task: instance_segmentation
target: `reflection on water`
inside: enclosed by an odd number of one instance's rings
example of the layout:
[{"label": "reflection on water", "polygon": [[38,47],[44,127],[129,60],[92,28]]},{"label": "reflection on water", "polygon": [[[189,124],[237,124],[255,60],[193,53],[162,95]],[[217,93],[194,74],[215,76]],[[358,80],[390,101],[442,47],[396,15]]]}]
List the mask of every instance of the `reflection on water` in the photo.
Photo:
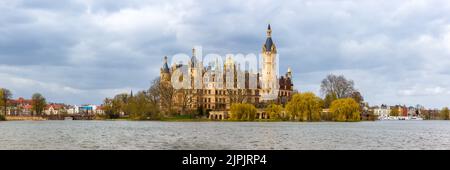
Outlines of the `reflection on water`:
[{"label": "reflection on water", "polygon": [[0,149],[450,149],[450,121],[389,121],[346,123],[334,123],[330,122],[322,123],[274,122],[263,123],[259,122],[146,122],[124,121],[10,121],[8,122],[0,122]]}]

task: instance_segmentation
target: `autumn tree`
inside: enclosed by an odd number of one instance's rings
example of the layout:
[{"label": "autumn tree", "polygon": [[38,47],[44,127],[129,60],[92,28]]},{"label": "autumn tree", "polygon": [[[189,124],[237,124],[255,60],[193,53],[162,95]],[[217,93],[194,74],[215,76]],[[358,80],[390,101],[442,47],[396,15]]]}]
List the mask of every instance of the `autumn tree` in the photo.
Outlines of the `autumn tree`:
[{"label": "autumn tree", "polygon": [[332,102],[330,109],[330,111],[333,115],[333,120],[338,121],[360,121],[360,113],[359,109],[360,107],[359,105],[354,99],[350,98],[345,98],[343,99],[338,99]]},{"label": "autumn tree", "polygon": [[283,107],[280,105],[275,104],[271,104],[266,107],[265,112],[268,113],[271,119],[280,120],[285,119],[285,115],[283,113]]},{"label": "autumn tree", "polygon": [[1,88],[0,91],[0,106],[3,107],[3,113],[6,117],[7,112],[8,102],[12,97],[12,94],[10,90],[3,88]]},{"label": "autumn tree", "polygon": [[397,107],[392,107],[390,111],[390,116],[394,116],[395,117],[400,115],[399,110],[399,108]]},{"label": "autumn tree", "polygon": [[440,112],[440,115],[441,119],[445,120],[449,120],[450,118],[450,111],[448,107],[444,107]]},{"label": "autumn tree", "polygon": [[303,121],[319,121],[320,119],[320,114],[322,110],[323,102],[322,100],[313,93],[311,92],[307,92],[303,93],[299,93],[294,95],[291,100],[286,106],[286,110],[292,119]]},{"label": "autumn tree", "polygon": [[32,108],[33,112],[37,114],[38,115],[42,115],[42,111],[43,112],[45,108],[47,103],[46,104],[46,100],[45,98],[42,94],[38,93],[34,93],[32,96]]},{"label": "autumn tree", "polygon": [[230,112],[230,119],[233,120],[237,120],[252,121],[254,120],[257,112],[257,110],[255,106],[251,104],[241,103],[235,103],[231,105]]}]

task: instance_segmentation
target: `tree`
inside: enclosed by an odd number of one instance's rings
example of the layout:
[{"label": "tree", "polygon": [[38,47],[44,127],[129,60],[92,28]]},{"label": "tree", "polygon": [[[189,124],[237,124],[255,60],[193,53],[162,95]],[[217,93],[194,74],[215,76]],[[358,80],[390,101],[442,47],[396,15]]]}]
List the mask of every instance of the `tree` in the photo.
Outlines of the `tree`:
[{"label": "tree", "polygon": [[110,119],[119,118],[120,116],[120,107],[117,102],[116,103],[113,99],[105,98],[102,106],[104,107],[105,116]]},{"label": "tree", "polygon": [[44,111],[46,104],[46,100],[40,93],[36,93],[32,95],[32,110],[38,115],[42,115],[43,110]]},{"label": "tree", "polygon": [[400,112],[399,114],[399,108],[397,107],[392,107],[390,112],[390,116],[396,116],[394,117],[399,116]]},{"label": "tree", "polygon": [[[321,87],[321,92],[324,97],[325,95],[324,104],[325,108],[329,108],[332,102],[337,99],[348,98],[352,98],[359,104],[361,104],[364,100],[364,99],[360,92],[354,88],[354,83],[352,80],[348,80],[342,75],[337,76],[332,74],[331,74],[326,77],[326,78],[322,80]],[[361,110],[362,112],[362,108],[361,106]]]},{"label": "tree", "polygon": [[449,120],[450,118],[450,111],[448,107],[444,107],[440,112],[441,119],[445,120]]},{"label": "tree", "polygon": [[138,92],[136,96],[133,96],[130,100],[128,104],[128,107],[130,111],[130,119],[141,120],[158,119],[159,117],[159,112],[158,105],[151,102],[150,103],[150,98],[148,94],[144,91],[140,91],[142,92]]},{"label": "tree", "polygon": [[154,103],[152,104],[158,105],[161,99],[160,90],[160,80],[161,79],[157,78],[153,80],[150,88],[149,88],[147,93],[149,98],[149,102]]},{"label": "tree", "polygon": [[333,115],[333,119],[336,121],[360,121],[360,107],[359,105],[354,99],[350,98],[346,98],[342,99],[338,99],[332,102],[330,109]]},{"label": "tree", "polygon": [[355,100],[358,104],[362,104],[364,101],[364,99],[360,92],[355,90],[355,91],[352,92],[350,96],[351,98]]},{"label": "tree", "polygon": [[226,93],[229,99],[229,104],[231,105],[235,103],[242,103],[246,101],[248,94],[248,93],[247,89],[228,89],[227,88]]},{"label": "tree", "polygon": [[280,120],[280,119],[284,119],[286,117],[282,114],[283,108],[281,105],[271,104],[267,106],[265,110],[269,115],[271,119]]},{"label": "tree", "polygon": [[194,97],[192,93],[192,90],[188,89],[182,89],[184,88],[177,90],[176,91],[176,92],[178,99],[179,103],[180,101],[181,111],[182,113],[186,113],[189,106],[193,103],[193,99]]},{"label": "tree", "polygon": [[313,93],[311,92],[306,92],[304,93],[295,94],[291,100],[286,106],[286,110],[292,119],[303,121],[319,121],[320,119],[320,112],[322,111],[323,101]]},{"label": "tree", "polygon": [[324,108],[330,108],[332,102],[337,99],[336,95],[333,93],[329,93],[331,94],[327,94],[324,100]]},{"label": "tree", "polygon": [[176,92],[176,91],[170,83],[165,82],[161,82],[160,79],[157,80],[153,82],[158,84],[153,84],[158,87],[157,88],[159,92],[160,104],[167,114],[172,114],[173,112],[174,99]]},{"label": "tree", "polygon": [[10,90],[3,88],[1,88],[0,91],[0,106],[4,107],[3,108],[3,113],[6,117],[7,112],[8,102],[12,97],[12,94]]},{"label": "tree", "polygon": [[342,75],[337,76],[332,74],[331,74],[326,77],[326,78],[322,80],[321,87],[321,92],[325,95],[330,94],[334,94],[338,100],[339,99],[348,97],[352,96],[350,95],[355,91],[354,87],[354,83],[352,80],[348,80]]},{"label": "tree", "polygon": [[253,121],[255,118],[257,111],[255,106],[251,104],[241,103],[235,103],[231,105],[230,112],[230,119],[235,120],[246,120]]}]

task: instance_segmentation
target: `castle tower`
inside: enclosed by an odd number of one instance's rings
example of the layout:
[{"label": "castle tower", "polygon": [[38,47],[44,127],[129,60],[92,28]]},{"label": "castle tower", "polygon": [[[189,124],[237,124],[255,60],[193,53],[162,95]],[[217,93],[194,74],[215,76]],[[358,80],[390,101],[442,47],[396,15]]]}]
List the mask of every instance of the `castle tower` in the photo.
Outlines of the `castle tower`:
[{"label": "castle tower", "polygon": [[267,30],[267,36],[266,41],[263,46],[262,49],[262,55],[263,63],[262,61],[261,90],[261,94],[262,100],[272,100],[276,99],[278,91],[278,89],[277,84],[278,86],[276,64],[277,50],[275,44],[273,43],[272,36],[272,32],[270,24],[269,23]]},{"label": "castle tower", "polygon": [[164,62],[162,67],[160,71],[160,76],[161,82],[170,82],[171,80],[170,70],[167,62],[167,56],[164,57]]}]

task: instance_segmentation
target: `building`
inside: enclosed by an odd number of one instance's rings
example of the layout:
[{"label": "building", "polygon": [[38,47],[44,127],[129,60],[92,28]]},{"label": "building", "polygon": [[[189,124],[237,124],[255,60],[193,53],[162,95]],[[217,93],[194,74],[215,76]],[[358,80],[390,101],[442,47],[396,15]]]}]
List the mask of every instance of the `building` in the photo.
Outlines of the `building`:
[{"label": "building", "polygon": [[[164,61],[160,72],[161,84],[172,84],[172,79],[180,81],[187,84],[187,88],[178,91],[174,96],[174,104],[177,110],[182,114],[183,110],[195,110],[199,108],[215,111],[210,113],[214,119],[222,119],[227,117],[227,113],[232,103],[251,103],[258,107],[264,106],[264,103],[273,102],[280,104],[286,104],[292,95],[293,91],[292,70],[288,68],[287,73],[283,76],[278,77],[277,72],[278,57],[276,45],[272,39],[272,29],[268,24],[266,40],[262,47],[262,59],[261,72],[253,70],[243,70],[238,62],[228,56],[225,59],[222,66],[218,61],[210,63],[205,67],[202,61],[198,61],[195,48],[192,51],[192,55],[187,64],[174,64],[169,67],[168,58],[164,56]],[[179,77],[175,70],[180,70],[185,67],[189,76],[187,80]],[[236,81],[239,79],[244,81]]]},{"label": "building", "polygon": [[44,110],[44,114],[47,115],[58,115],[67,113],[67,109],[65,105],[64,104],[50,103],[51,104],[47,104]]},{"label": "building", "polygon": [[32,114],[32,100],[28,99],[25,99],[21,97],[19,97],[19,98],[15,100],[13,99],[8,101],[9,105],[7,110],[7,114],[13,116],[28,116]]},{"label": "building", "polygon": [[380,106],[375,106],[373,109],[374,114],[380,118],[386,118],[390,116],[391,108],[392,107],[383,104]]}]

